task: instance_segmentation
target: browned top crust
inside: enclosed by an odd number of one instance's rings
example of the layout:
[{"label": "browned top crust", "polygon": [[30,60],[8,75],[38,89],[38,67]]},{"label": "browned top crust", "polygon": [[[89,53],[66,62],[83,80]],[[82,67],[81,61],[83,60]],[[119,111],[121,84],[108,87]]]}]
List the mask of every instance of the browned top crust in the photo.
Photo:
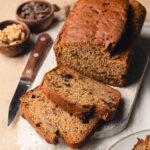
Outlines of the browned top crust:
[{"label": "browned top crust", "polygon": [[127,26],[126,30],[121,40],[120,44],[117,48],[115,53],[114,53],[110,59],[114,60],[118,57],[119,57],[118,61],[122,61],[122,63],[126,63],[128,64],[131,59],[130,59],[135,49],[137,41],[143,25],[145,19],[146,13],[145,7],[138,2],[139,1],[133,0],[129,0],[129,12]]},{"label": "browned top crust", "polygon": [[121,37],[125,29],[127,19],[128,5],[128,0],[79,0],[75,5],[69,15],[58,37],[57,38],[55,47],[58,43],[60,44],[65,42],[70,44],[75,42],[95,44],[100,46],[102,50],[113,49],[113,47],[117,44]]}]

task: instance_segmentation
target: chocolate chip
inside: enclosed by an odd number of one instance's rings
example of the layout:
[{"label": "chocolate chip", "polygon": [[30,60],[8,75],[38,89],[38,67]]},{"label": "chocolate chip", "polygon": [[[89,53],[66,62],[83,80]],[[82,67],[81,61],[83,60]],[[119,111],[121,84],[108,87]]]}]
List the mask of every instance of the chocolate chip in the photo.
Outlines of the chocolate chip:
[{"label": "chocolate chip", "polygon": [[92,95],[93,94],[93,90],[89,88],[88,90],[90,95]]},{"label": "chocolate chip", "polygon": [[82,121],[82,123],[87,124],[85,123],[89,123],[89,119],[86,117],[81,119]]},{"label": "chocolate chip", "polygon": [[42,123],[40,122],[36,124],[36,127],[40,127]]},{"label": "chocolate chip", "polygon": [[84,60],[88,60],[88,57],[84,57]]},{"label": "chocolate chip", "polygon": [[61,87],[56,81],[55,83],[51,83],[54,87],[58,88],[62,88]]},{"label": "chocolate chip", "polygon": [[126,79],[126,75],[122,75],[123,80],[125,77]]},{"label": "chocolate chip", "polygon": [[103,3],[103,6],[107,6],[111,4],[109,3]]},{"label": "chocolate chip", "polygon": [[115,107],[113,103],[105,101],[104,99],[101,100],[105,103],[104,104],[111,108]]},{"label": "chocolate chip", "polygon": [[70,87],[72,86],[68,83],[66,83],[64,84],[68,87]]},{"label": "chocolate chip", "polygon": [[36,95],[32,95],[31,99],[32,98],[35,99],[36,97]]},{"label": "chocolate chip", "polygon": [[57,129],[56,134],[59,135],[59,131]]},{"label": "chocolate chip", "polygon": [[74,77],[70,74],[65,74],[65,78],[70,79],[72,79]]},{"label": "chocolate chip", "polygon": [[28,3],[23,6],[22,6],[19,16],[20,14],[20,18],[21,17],[28,20],[36,20],[41,19],[45,17],[49,14],[51,10],[49,6],[40,2],[30,2]]},{"label": "chocolate chip", "polygon": [[88,105],[84,105],[81,107],[86,108],[88,109],[90,107]]},{"label": "chocolate chip", "polygon": [[30,6],[30,4],[27,4],[23,6],[22,9],[23,11],[29,8]]},{"label": "chocolate chip", "polygon": [[77,65],[80,66],[80,62],[77,62]]},{"label": "chocolate chip", "polygon": [[25,108],[28,108],[29,106],[29,104],[25,104]]},{"label": "chocolate chip", "polygon": [[58,54],[58,57],[62,56],[61,55],[60,51]]}]

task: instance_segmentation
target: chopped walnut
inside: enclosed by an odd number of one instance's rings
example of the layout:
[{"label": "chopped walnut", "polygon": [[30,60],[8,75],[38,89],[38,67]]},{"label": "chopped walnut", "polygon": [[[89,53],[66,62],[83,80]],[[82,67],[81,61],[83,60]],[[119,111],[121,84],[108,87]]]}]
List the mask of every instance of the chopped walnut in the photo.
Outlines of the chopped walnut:
[{"label": "chopped walnut", "polygon": [[0,30],[0,44],[3,45],[13,45],[19,43],[24,40],[26,36],[26,32],[24,28],[21,24],[14,24],[6,26],[3,30]]}]

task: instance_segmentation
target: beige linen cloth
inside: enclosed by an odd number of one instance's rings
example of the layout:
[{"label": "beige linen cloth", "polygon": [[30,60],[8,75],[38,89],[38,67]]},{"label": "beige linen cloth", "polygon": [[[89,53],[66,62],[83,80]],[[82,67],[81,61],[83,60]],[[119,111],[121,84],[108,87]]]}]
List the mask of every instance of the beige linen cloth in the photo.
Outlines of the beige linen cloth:
[{"label": "beige linen cloth", "polygon": [[[17,120],[17,116],[16,119],[10,127],[7,127],[8,111],[9,104],[15,91],[17,85],[23,69],[25,61],[25,55],[17,57],[11,58],[5,56],[1,54],[0,55],[0,140],[1,138],[0,146],[0,150],[19,150],[19,148],[16,143],[17,139],[17,125],[15,124]],[[0,0],[0,21],[11,19],[16,19],[15,16],[15,11],[17,7],[20,3],[24,2],[26,0]],[[49,0],[50,2],[58,4],[62,9],[61,11],[56,14],[56,18],[57,17],[61,20],[65,19],[65,14],[67,10],[68,12],[69,7],[67,6],[71,6],[73,5],[75,0]],[[147,9],[147,14],[146,21],[149,22],[150,20],[150,0],[140,0]]]}]

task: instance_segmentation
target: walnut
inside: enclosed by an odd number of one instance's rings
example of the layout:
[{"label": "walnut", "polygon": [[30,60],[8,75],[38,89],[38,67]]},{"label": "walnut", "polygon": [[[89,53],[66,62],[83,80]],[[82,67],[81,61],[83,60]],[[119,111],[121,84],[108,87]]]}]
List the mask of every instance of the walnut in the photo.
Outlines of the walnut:
[{"label": "walnut", "polygon": [[14,24],[6,26],[3,30],[0,30],[0,44],[5,45],[13,45],[18,43],[24,40],[26,36],[26,33],[24,27],[20,24]]}]

